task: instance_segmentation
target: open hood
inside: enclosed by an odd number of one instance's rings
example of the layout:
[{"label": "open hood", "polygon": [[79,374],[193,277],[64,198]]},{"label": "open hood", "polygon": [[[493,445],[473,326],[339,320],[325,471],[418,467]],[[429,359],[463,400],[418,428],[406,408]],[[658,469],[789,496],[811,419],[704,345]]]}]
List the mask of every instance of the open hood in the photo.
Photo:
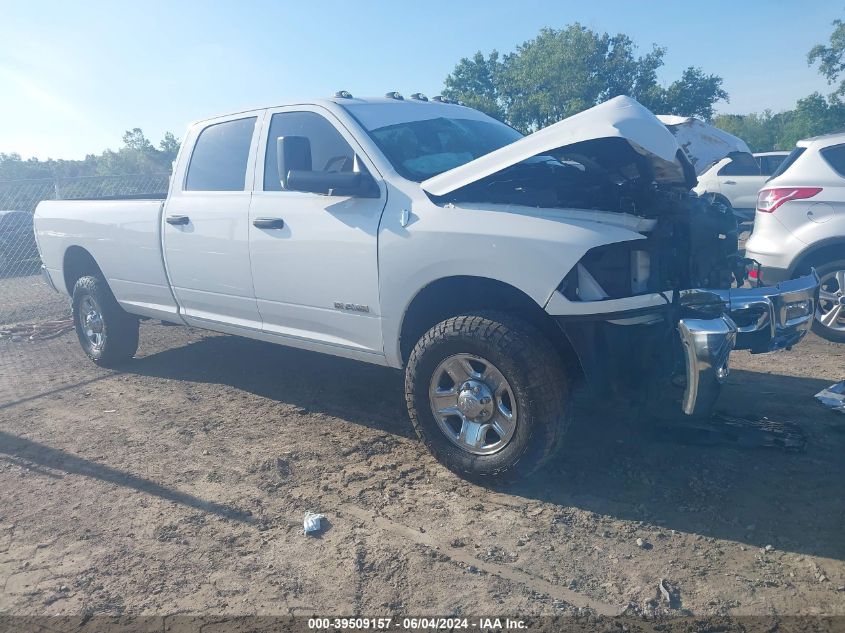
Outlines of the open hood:
[{"label": "open hood", "polygon": [[599,139],[623,139],[638,154],[647,160],[656,181],[660,183],[684,183],[691,187],[689,171],[675,136],[654,114],[630,97],[619,96],[540,130],[517,141],[460,166],[423,181],[420,186],[431,195],[443,196],[535,156],[555,153],[569,146]]},{"label": "open hood", "polygon": [[671,115],[657,115],[657,117],[670,131],[674,135],[677,142],[695,169],[696,175],[700,175],[716,162],[735,152],[750,153],[750,149],[743,140],[696,118]]}]

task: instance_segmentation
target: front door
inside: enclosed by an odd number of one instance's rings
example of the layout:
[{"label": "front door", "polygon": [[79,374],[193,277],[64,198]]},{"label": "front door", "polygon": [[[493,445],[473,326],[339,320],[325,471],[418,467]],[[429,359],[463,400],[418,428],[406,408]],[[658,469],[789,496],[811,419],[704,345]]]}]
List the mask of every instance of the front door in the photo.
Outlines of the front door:
[{"label": "front door", "polygon": [[190,143],[195,140],[190,160],[179,160],[188,167],[175,174],[170,196],[164,210],[163,235],[167,269],[174,292],[186,321],[201,327],[212,327],[217,323],[260,330],[261,322],[253,291],[249,252],[249,209],[254,168],[254,158],[259,128],[258,117],[252,116],[217,120],[189,135],[185,142]]},{"label": "front door", "polygon": [[[377,231],[386,199],[384,186],[371,162],[366,158],[350,133],[326,110],[316,106],[292,106],[271,111],[266,120],[258,154],[263,169],[256,170],[256,182],[250,210],[249,238],[254,290],[264,330],[315,349],[340,348],[364,354],[383,354],[378,288]],[[343,171],[368,170],[379,182],[380,196],[370,198],[327,195],[282,190],[277,167],[276,142],[282,136],[304,137],[309,140],[312,171]]]}]

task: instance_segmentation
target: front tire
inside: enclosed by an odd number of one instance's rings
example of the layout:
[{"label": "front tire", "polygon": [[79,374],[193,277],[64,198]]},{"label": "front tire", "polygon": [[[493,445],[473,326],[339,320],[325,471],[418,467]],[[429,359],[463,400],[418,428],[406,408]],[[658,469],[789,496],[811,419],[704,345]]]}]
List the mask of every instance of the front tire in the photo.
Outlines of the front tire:
[{"label": "front tire", "polygon": [[105,281],[95,276],[84,276],[75,283],[72,300],[73,315],[76,332],[83,350],[90,359],[99,366],[108,367],[117,366],[130,360],[136,353],[139,342],[139,322],[137,318],[127,313],[120,307]]},{"label": "front tire", "polygon": [[411,353],[406,369],[405,388],[408,411],[417,434],[437,459],[449,469],[469,479],[485,482],[504,482],[523,478],[540,468],[557,450],[572,418],[568,384],[562,363],[552,344],[539,330],[522,320],[504,313],[484,312],[454,317],[437,324],[420,339]]},{"label": "front tire", "polygon": [[821,265],[815,268],[820,280],[819,308],[814,319],[812,329],[819,336],[829,341],[839,343],[845,343],[845,260],[838,260]]}]

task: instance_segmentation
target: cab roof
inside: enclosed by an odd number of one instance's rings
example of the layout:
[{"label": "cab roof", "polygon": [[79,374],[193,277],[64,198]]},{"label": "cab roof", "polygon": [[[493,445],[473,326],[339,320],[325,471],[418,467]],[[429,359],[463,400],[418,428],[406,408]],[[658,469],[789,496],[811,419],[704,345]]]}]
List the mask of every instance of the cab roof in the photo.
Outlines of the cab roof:
[{"label": "cab roof", "polygon": [[256,114],[268,109],[280,107],[302,105],[313,105],[325,107],[331,109],[338,107],[376,105],[400,108],[406,106],[422,106],[434,109],[453,110],[459,107],[465,111],[477,112],[471,108],[452,102],[435,101],[431,99],[427,101],[409,98],[399,99],[387,97],[335,97],[326,98],[296,99],[266,105],[202,118],[191,122],[191,126],[237,115],[245,115]]}]

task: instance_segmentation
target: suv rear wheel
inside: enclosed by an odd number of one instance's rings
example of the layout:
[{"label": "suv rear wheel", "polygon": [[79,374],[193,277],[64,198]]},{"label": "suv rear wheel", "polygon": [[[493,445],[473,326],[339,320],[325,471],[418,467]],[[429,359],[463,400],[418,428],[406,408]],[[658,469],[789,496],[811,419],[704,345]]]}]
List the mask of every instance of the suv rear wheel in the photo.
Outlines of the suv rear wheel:
[{"label": "suv rear wheel", "polygon": [[813,331],[818,335],[832,342],[845,343],[845,260],[839,260],[816,267],[820,280],[820,286],[819,305],[813,325]]},{"label": "suv rear wheel", "polygon": [[561,361],[552,344],[534,327],[522,320],[503,313],[483,312],[454,317],[437,324],[422,337],[413,350],[407,365],[405,387],[408,410],[417,434],[437,459],[448,468],[467,478],[484,481],[508,481],[521,478],[535,471],[556,452],[571,418],[568,384]]}]

